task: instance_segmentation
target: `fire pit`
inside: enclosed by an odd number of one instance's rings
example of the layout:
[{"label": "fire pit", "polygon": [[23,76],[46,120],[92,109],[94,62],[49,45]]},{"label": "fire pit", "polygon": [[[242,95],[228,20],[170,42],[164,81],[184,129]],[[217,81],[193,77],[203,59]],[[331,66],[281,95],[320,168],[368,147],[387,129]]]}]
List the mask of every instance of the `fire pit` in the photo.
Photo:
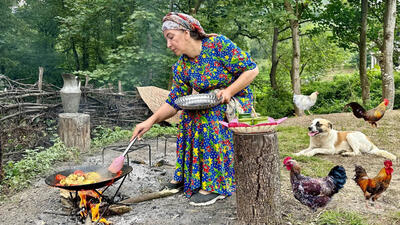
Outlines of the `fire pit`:
[{"label": "fire pit", "polygon": [[[106,168],[99,166],[83,166],[58,172],[49,176],[45,179],[45,183],[50,186],[70,191],[68,199],[74,207],[72,214],[79,215],[82,221],[86,220],[89,215],[91,219],[96,225],[99,221],[104,224],[110,224],[103,216],[108,210],[109,206],[115,203],[115,199],[127,175],[132,171],[132,167],[128,165],[124,165],[120,172],[114,174],[110,173]],[[59,178],[61,176],[68,176],[79,170],[84,173],[96,172],[101,176],[101,180],[95,183],[76,185],[61,185]],[[103,194],[112,184],[121,179],[122,180],[114,194],[111,198]],[[100,215],[100,206],[106,205],[102,211]],[[72,194],[74,190],[76,194]]]}]

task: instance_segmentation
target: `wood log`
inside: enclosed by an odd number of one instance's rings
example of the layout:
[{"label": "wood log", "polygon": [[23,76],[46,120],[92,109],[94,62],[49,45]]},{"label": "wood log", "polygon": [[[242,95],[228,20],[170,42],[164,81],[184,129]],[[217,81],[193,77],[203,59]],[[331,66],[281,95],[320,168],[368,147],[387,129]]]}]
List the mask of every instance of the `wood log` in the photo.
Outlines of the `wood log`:
[{"label": "wood log", "polygon": [[235,177],[237,185],[236,197],[237,209],[237,215],[239,224],[282,224],[280,206],[281,202],[280,189],[280,180],[279,157],[277,135],[275,131],[265,133],[246,134],[238,133],[234,133],[234,161]]},{"label": "wood log", "polygon": [[124,204],[130,204],[137,203],[154,199],[159,198],[170,196],[177,193],[178,191],[177,189],[174,189],[170,190],[164,190],[157,192],[149,193],[137,196],[120,201],[119,203]]},{"label": "wood log", "polygon": [[87,152],[90,148],[90,117],[88,114],[78,113],[60,113],[59,116],[59,125],[58,132],[61,139],[67,147],[74,147],[78,149],[82,152]]}]

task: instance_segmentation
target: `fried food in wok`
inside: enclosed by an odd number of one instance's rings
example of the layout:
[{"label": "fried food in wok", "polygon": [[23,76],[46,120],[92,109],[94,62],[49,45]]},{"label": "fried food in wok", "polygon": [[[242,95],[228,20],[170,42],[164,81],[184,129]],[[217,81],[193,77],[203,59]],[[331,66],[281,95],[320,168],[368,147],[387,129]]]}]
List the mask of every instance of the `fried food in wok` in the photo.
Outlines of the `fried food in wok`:
[{"label": "fried food in wok", "polygon": [[74,173],[69,175],[66,177],[61,179],[59,183],[59,184],[63,186],[82,185],[90,184],[95,183],[101,181],[101,176],[100,174],[96,172],[92,172],[84,173],[81,171],[75,171]]}]

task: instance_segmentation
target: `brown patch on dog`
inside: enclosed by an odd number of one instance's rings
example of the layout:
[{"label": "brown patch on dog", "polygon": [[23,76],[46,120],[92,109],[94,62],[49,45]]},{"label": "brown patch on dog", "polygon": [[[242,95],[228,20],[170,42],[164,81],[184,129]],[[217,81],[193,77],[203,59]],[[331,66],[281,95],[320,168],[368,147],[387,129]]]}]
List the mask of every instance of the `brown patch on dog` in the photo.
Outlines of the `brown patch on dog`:
[{"label": "brown patch on dog", "polygon": [[337,133],[337,140],[334,145],[336,147],[343,143],[343,142],[347,141],[347,135],[352,132],[344,131],[340,131],[338,132]]}]

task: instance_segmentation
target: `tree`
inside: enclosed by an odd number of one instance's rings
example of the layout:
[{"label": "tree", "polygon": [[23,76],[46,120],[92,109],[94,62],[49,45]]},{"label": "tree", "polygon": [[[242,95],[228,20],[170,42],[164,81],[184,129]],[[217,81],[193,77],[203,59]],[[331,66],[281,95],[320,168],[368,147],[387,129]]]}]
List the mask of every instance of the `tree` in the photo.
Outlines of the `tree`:
[{"label": "tree", "polygon": [[333,39],[340,46],[346,49],[354,50],[358,50],[360,60],[359,63],[359,73],[362,92],[362,100],[365,105],[370,99],[369,81],[366,73],[367,69],[366,61],[368,39],[372,39],[374,30],[369,28],[367,33],[367,24],[370,25],[368,14],[368,0],[362,0],[361,9],[360,6],[360,0],[354,0],[344,1],[338,0],[332,0],[326,6],[326,10],[316,18],[316,22],[331,29],[334,34]]},{"label": "tree", "polygon": [[359,71],[360,79],[362,90],[362,99],[364,104],[368,103],[370,100],[370,96],[369,91],[370,93],[369,83],[367,75],[367,27],[368,5],[368,0],[362,0],[361,13],[360,39],[359,44],[359,58],[360,56]]},{"label": "tree", "polygon": [[387,98],[389,101],[388,109],[393,109],[395,87],[394,86],[393,61],[394,37],[394,32],[396,21],[396,0],[385,0],[384,26],[384,40],[382,50],[383,48],[383,59],[384,65],[382,69],[381,68],[382,74],[382,92],[383,98]]},{"label": "tree", "polygon": [[[302,9],[303,5],[296,1],[295,11],[291,4],[288,0],[285,0],[284,4],[286,9],[289,13],[294,16],[289,20],[291,28],[292,34],[292,45],[293,50],[292,57],[292,64],[290,73],[291,77],[292,87],[294,94],[301,94],[300,86],[301,87],[299,70],[300,66],[300,43],[299,38],[300,40],[299,29],[299,21],[301,17]],[[295,114],[299,116],[304,115],[304,111],[300,109],[294,104]]]}]

